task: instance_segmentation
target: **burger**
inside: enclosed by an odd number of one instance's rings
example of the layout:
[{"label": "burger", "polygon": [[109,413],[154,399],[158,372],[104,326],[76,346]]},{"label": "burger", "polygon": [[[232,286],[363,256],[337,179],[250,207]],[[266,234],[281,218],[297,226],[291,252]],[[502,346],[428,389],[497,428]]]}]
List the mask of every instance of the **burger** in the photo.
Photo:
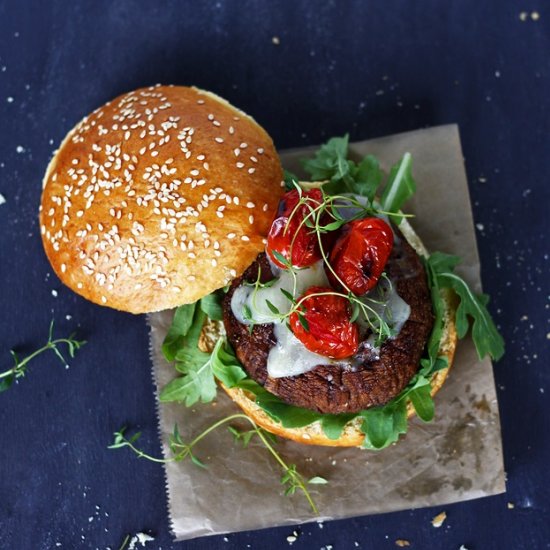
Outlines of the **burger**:
[{"label": "burger", "polygon": [[357,164],[347,158],[347,138],[331,139],[305,167],[313,181],[305,182],[284,172],[270,136],[250,117],[213,93],[191,87],[155,86],[126,93],[94,111],[69,132],[46,169],[40,212],[40,227],[46,255],[62,283],[94,303],[137,314],[177,308],[162,349],[167,359],[174,362],[179,375],[160,392],[161,400],[192,404],[214,400],[220,386],[260,428],[305,444],[364,447],[378,450],[396,441],[407,429],[407,418],[416,413],[425,422],[433,417],[433,396],[443,384],[452,362],[457,339],[468,331],[468,316],[474,319],[474,338],[480,354],[502,355],[502,342],[487,312],[485,298],[475,296],[453,271],[458,259],[438,253],[430,255],[399,208],[414,191],[409,155],[404,155],[385,178],[375,158],[367,157]]}]

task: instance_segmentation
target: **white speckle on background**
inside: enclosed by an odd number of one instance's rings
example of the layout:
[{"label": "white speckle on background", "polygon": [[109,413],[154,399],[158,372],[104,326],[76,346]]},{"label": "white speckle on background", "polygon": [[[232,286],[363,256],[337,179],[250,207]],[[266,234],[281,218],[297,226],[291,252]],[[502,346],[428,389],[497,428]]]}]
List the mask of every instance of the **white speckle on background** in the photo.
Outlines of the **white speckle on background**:
[{"label": "white speckle on background", "polygon": [[51,292],[51,293],[53,297],[57,297],[58,295],[58,294],[57,290],[53,289]]},{"label": "white speckle on background", "polygon": [[2,205],[6,203],[6,201],[5,197],[1,194],[0,195],[0,205]]},{"label": "white speckle on background", "polygon": [[19,155],[20,154],[25,152],[25,148],[23,146],[19,145],[16,147],[16,151]]},{"label": "white speckle on background", "polygon": [[496,78],[500,78],[501,74],[499,70],[496,70],[495,72],[495,76]]},{"label": "white speckle on background", "polygon": [[138,547],[135,545],[140,544],[143,548],[147,542],[149,542],[154,541],[154,537],[152,537],[149,535],[145,533],[137,533],[137,534],[133,536],[129,543],[128,550],[134,550]]},{"label": "white speckle on background", "polygon": [[280,40],[278,36],[273,36],[272,38],[272,42],[274,45],[278,45],[280,44]]},{"label": "white speckle on background", "polygon": [[476,227],[479,231],[483,231],[484,229],[484,225],[480,223],[478,223],[477,222]]},{"label": "white speckle on background", "polygon": [[534,21],[536,21],[540,19],[540,14],[537,12],[535,11],[531,13],[531,19]]},{"label": "white speckle on background", "polygon": [[14,98],[12,96],[8,96],[6,99],[7,103],[12,103],[14,102]]},{"label": "white speckle on background", "polygon": [[478,181],[481,183],[483,183],[487,182],[487,178],[485,177],[478,177]]}]

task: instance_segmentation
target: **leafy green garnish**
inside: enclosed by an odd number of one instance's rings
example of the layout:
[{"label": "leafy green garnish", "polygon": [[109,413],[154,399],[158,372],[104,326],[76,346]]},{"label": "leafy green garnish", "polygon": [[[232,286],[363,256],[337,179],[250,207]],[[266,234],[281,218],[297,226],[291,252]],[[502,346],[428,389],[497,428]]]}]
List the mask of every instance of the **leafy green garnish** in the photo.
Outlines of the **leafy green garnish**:
[{"label": "leafy green garnish", "polygon": [[211,364],[212,371],[215,377],[219,380],[226,386],[230,388],[233,387],[241,381],[246,378],[246,374],[242,368],[238,360],[224,339],[219,339],[212,353]]},{"label": "leafy green garnish", "polygon": [[190,406],[199,401],[206,403],[212,401],[216,395],[216,385],[212,371],[211,360],[211,355],[198,349],[198,343],[203,325],[206,319],[206,315],[201,307],[195,307],[195,303],[177,308],[172,325],[163,344],[163,352],[167,360],[176,360],[176,368],[183,376],[175,379],[168,383],[160,393],[159,398],[160,402],[167,402],[178,401]]},{"label": "leafy green garnish", "polygon": [[367,197],[372,202],[382,178],[382,174],[377,159],[371,155],[364,157],[359,164],[347,158],[348,152],[349,134],[339,138],[333,138],[323,145],[313,159],[303,160],[303,166],[314,181],[328,181],[323,187],[325,192],[332,194],[345,191]]},{"label": "leafy green garnish", "polygon": [[469,330],[469,316],[472,320],[472,338],[480,360],[488,354],[495,360],[500,359],[504,353],[504,341],[493,321],[487,309],[489,298],[486,294],[475,294],[463,279],[454,273],[454,268],[459,262],[459,258],[439,252],[434,252],[427,261],[432,274],[439,287],[450,288],[456,293],[460,300],[456,313],[456,325],[458,337],[463,338]]},{"label": "leafy green garnish", "polygon": [[[402,159],[391,168],[387,183],[382,194],[381,200],[382,210],[386,212],[397,213],[405,202],[416,192],[416,185],[411,172],[412,158],[410,153],[405,153]],[[397,224],[400,222],[401,216],[390,215],[390,218]]]},{"label": "leafy green garnish", "polygon": [[223,309],[222,309],[220,297],[216,291],[200,299],[200,306],[202,310],[210,319],[219,321],[223,319]]},{"label": "leafy green garnish", "polygon": [[363,443],[363,447],[373,450],[380,450],[397,441],[400,434],[406,433],[407,429],[407,424],[406,403],[405,399],[395,399],[383,406],[366,410],[360,413],[364,420],[361,429],[365,435]]},{"label": "leafy green garnish", "polygon": [[64,366],[68,367],[67,361],[59,349],[59,344],[66,344],[70,358],[74,358],[76,352],[87,342],[74,339],[74,333],[68,337],[55,339],[53,337],[54,321],[52,320],[49,327],[48,339],[45,345],[31,353],[27,357],[20,359],[18,355],[14,350],[10,350],[11,355],[14,363],[12,367],[0,373],[0,393],[9,389],[18,378],[24,377],[27,372],[27,366],[30,361],[42,353],[48,350],[52,350],[56,355]]},{"label": "leafy green garnish", "polygon": [[162,345],[162,352],[167,361],[173,361],[177,352],[184,344],[186,336],[193,322],[193,320],[196,304],[194,303],[180,306],[176,309],[172,323],[167,333]]},{"label": "leafy green garnish", "polygon": [[295,174],[285,169],[283,171],[283,180],[285,184],[285,191],[289,191],[295,188],[295,186],[299,181],[299,179]]}]

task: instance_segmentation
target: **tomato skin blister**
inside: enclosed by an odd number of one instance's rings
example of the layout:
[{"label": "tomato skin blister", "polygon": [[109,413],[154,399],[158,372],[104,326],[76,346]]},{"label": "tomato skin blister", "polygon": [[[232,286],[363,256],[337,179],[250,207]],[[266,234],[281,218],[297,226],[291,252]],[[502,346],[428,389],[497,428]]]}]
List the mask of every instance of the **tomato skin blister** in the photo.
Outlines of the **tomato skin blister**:
[{"label": "tomato skin blister", "polygon": [[372,217],[350,222],[342,228],[341,233],[330,251],[329,262],[332,269],[325,266],[327,276],[332,286],[336,289],[344,290],[348,289],[356,295],[361,296],[375,287],[384,270],[393,246],[393,233],[388,223],[379,218]]},{"label": "tomato skin blister", "polygon": [[[297,190],[288,191],[282,198],[277,216],[273,222],[269,232],[266,250],[269,257],[274,264],[281,268],[287,268],[275,255],[274,251],[283,257],[294,267],[308,267],[321,259],[317,235],[313,229],[302,223],[305,217],[310,213],[312,208],[319,206],[323,200],[322,192],[318,189],[303,191],[301,196]],[[301,197],[307,198],[307,204],[298,205]]]},{"label": "tomato skin blister", "polygon": [[[313,286],[308,289],[302,297],[298,299],[300,311],[292,313],[289,320],[291,328],[294,334],[304,345],[310,351],[335,359],[340,359],[351,356],[357,351],[359,343],[359,330],[357,324],[350,321],[351,315],[351,307],[348,300],[344,296],[335,295],[333,289],[329,287],[321,287]],[[305,320],[305,323],[299,319],[301,314]]]}]

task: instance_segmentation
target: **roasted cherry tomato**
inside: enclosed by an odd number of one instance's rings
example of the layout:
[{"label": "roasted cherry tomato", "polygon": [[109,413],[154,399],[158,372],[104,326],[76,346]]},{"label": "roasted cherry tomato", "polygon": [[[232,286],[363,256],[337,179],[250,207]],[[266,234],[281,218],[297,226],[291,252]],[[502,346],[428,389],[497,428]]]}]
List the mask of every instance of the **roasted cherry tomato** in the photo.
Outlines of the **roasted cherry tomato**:
[{"label": "roasted cherry tomato", "polygon": [[286,267],[276,256],[274,252],[279,253],[295,267],[306,267],[311,265],[321,258],[316,232],[302,223],[304,219],[310,212],[314,208],[322,202],[322,193],[318,188],[308,191],[303,191],[301,196],[310,199],[307,204],[298,205],[300,196],[297,190],[293,190],[286,193],[281,200],[277,217],[273,222],[268,235],[267,252],[272,262],[282,268]]},{"label": "roasted cherry tomato", "polygon": [[[352,355],[357,351],[359,342],[359,331],[356,323],[350,322],[351,308],[348,300],[341,296],[335,296],[331,288],[314,286],[309,288],[298,301],[301,302],[301,312],[306,322],[301,321],[298,312],[291,313],[289,321],[294,334],[304,345],[310,351],[329,357],[337,359],[348,357]],[[314,295],[325,292],[330,294]]]},{"label": "roasted cherry tomato", "polygon": [[342,288],[339,278],[355,295],[363,295],[375,286],[385,267],[393,246],[393,234],[389,224],[380,218],[372,217],[350,222],[342,227],[342,231],[331,251],[329,257],[330,266],[338,275],[338,279],[326,265],[325,270],[331,284],[338,289]]}]

